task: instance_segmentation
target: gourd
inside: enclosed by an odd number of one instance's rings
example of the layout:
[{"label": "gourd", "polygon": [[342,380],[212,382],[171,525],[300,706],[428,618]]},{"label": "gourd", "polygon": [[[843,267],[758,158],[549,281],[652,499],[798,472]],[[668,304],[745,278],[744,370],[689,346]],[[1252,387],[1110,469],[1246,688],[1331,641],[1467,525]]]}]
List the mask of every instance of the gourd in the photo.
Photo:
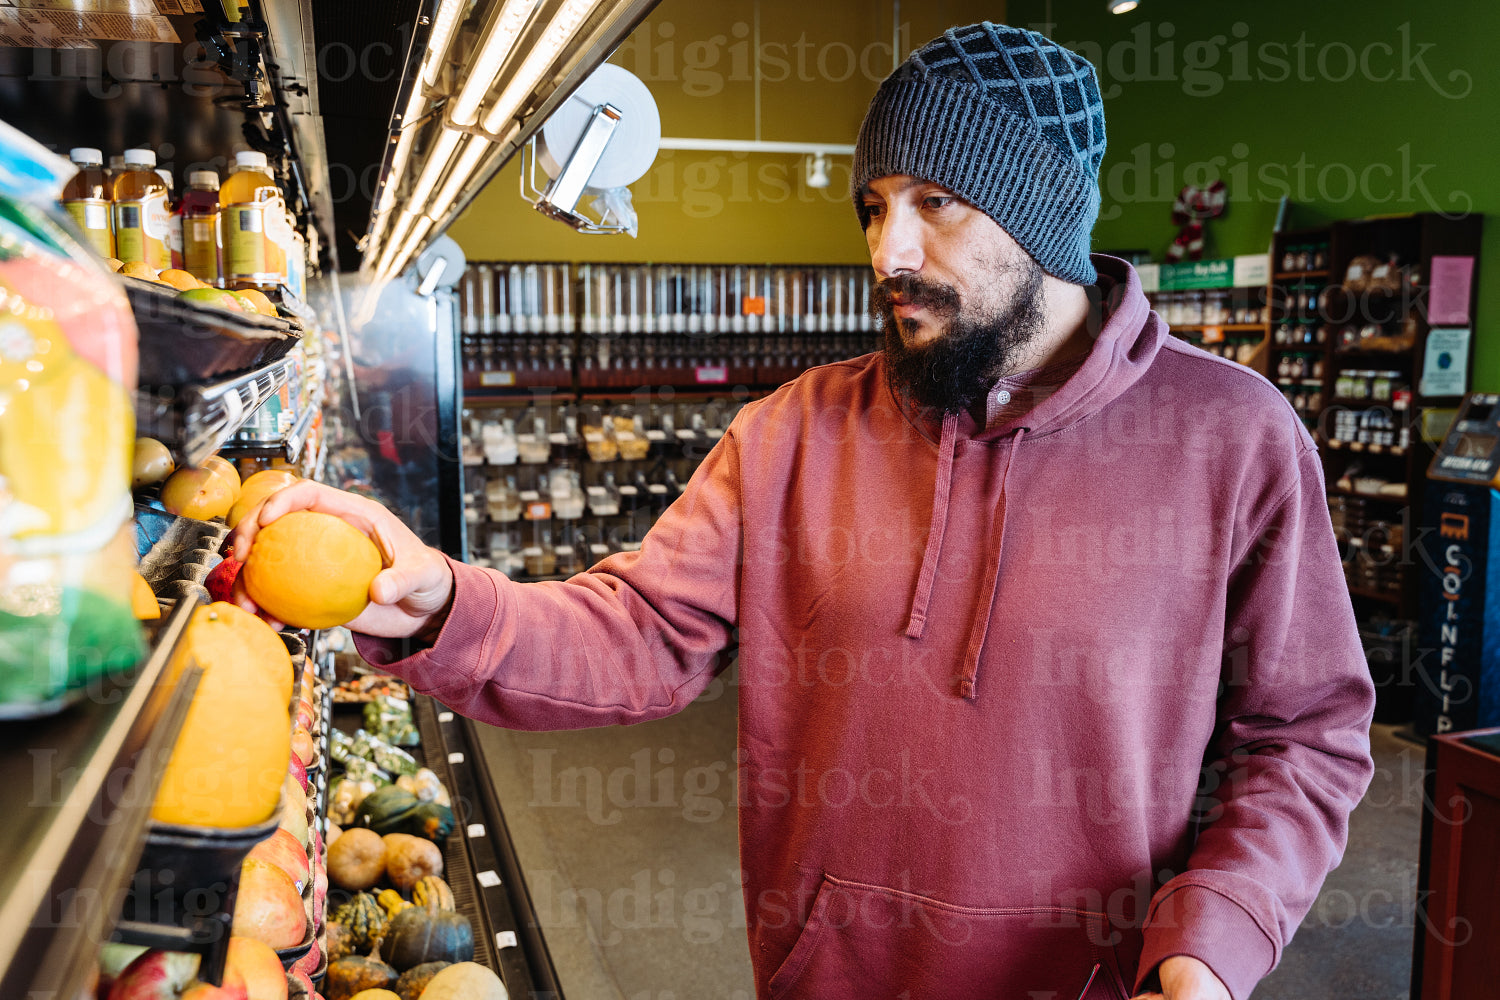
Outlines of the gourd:
[{"label": "gourd", "polygon": [[441,875],[444,869],[441,852],[434,843],[408,834],[392,833],[384,837],[384,859],[386,872],[392,884],[403,892],[410,891],[418,880],[424,876]]},{"label": "gourd", "polygon": [[410,816],[420,804],[415,795],[395,785],[389,785],[377,789],[362,800],[356,811],[356,821],[358,825],[367,827],[378,834],[382,835],[403,830]]},{"label": "gourd", "polygon": [[408,832],[435,842],[440,842],[446,839],[454,829],[455,821],[452,809],[434,802],[426,802],[421,804],[406,817],[405,826]]},{"label": "gourd", "polygon": [[498,976],[487,967],[471,962],[462,962],[440,970],[431,980],[421,995],[421,1000],[508,1000],[507,991]]},{"label": "gourd", "polygon": [[379,904],[374,896],[368,893],[358,893],[350,901],[339,908],[333,915],[333,920],[348,930],[348,943],[353,953],[366,954],[373,950],[385,934],[388,920],[386,912]]},{"label": "gourd", "polygon": [[353,936],[348,926],[334,916],[326,924],[326,951],[330,962],[353,954],[355,950]]},{"label": "gourd", "polygon": [[452,911],[456,908],[451,888],[443,879],[435,876],[423,876],[412,887],[412,904],[429,909]]},{"label": "gourd", "polygon": [[436,961],[465,962],[472,960],[474,953],[473,930],[466,916],[450,911],[438,911],[414,906],[400,912],[391,922],[382,944],[382,955],[394,968],[404,971],[425,963]]},{"label": "gourd", "polygon": [[361,991],[375,989],[387,989],[397,980],[397,971],[378,960],[357,956],[348,956],[331,963],[328,967],[323,984],[323,992],[326,1000],[350,1000]]},{"label": "gourd", "polygon": [[341,888],[358,891],[371,888],[378,882],[385,869],[385,845],[379,836],[368,830],[355,828],[348,830],[327,849],[327,868],[329,877],[333,884]]},{"label": "gourd", "polygon": [[419,1000],[430,981],[437,973],[451,964],[447,962],[429,962],[415,966],[401,974],[395,985],[395,990],[401,1000]]},{"label": "gourd", "polygon": [[388,918],[392,918],[402,910],[414,904],[405,900],[398,891],[391,889],[383,889],[375,899],[385,911]]}]

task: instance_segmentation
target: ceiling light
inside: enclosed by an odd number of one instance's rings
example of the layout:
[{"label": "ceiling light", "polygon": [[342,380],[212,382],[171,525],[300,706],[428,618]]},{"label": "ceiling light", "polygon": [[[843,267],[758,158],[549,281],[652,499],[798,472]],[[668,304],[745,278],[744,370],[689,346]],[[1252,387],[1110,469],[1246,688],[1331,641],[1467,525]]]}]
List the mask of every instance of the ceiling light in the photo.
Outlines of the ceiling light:
[{"label": "ceiling light", "polygon": [[479,53],[469,67],[462,88],[448,111],[449,119],[457,125],[472,126],[477,118],[478,107],[490,90],[503,63],[512,50],[538,0],[507,0],[497,17],[488,25]]},{"label": "ceiling light", "polygon": [[806,158],[806,185],[811,188],[827,188],[830,183],[828,158],[822,151]]},{"label": "ceiling light", "polygon": [[480,160],[488,150],[491,144],[488,140],[481,137],[474,136],[468,138],[468,144],[424,214],[435,222],[440,221],[457,196],[461,188],[471,177]]},{"label": "ceiling light", "polygon": [[406,200],[407,204],[418,207],[424,205],[443,173],[464,134],[444,128],[440,130],[439,134],[427,152],[423,169]]},{"label": "ceiling light", "polygon": [[1117,14],[1123,14],[1128,13],[1136,9],[1139,5],[1139,0],[1108,0],[1107,7],[1110,13]]},{"label": "ceiling light", "polygon": [[483,120],[483,129],[492,134],[500,132],[502,126],[517,115],[524,100],[530,96],[563,49],[602,0],[566,0],[537,43],[531,50]]},{"label": "ceiling light", "polygon": [[438,70],[445,57],[449,43],[459,20],[459,16],[465,4],[464,0],[442,0],[437,11],[429,37],[427,51],[423,58],[421,78],[428,87],[435,84]]}]

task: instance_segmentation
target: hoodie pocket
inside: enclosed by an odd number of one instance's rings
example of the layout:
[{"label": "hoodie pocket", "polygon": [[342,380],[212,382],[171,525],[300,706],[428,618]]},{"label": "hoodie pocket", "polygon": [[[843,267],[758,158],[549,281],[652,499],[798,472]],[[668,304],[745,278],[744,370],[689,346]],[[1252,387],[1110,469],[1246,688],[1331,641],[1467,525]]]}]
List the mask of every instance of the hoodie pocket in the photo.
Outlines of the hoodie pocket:
[{"label": "hoodie pocket", "polygon": [[1076,1000],[1096,963],[1117,980],[1122,970],[1114,948],[1123,938],[1103,914],[1055,907],[980,908],[960,906],[892,889],[824,876],[808,919],[791,952],[768,982],[773,1000],[849,996],[885,1000]]}]

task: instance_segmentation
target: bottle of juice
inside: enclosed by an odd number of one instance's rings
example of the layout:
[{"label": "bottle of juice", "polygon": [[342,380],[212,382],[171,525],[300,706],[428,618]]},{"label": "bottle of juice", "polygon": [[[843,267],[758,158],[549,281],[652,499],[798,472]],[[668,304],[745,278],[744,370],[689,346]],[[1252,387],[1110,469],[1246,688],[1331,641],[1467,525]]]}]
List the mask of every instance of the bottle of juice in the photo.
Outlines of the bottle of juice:
[{"label": "bottle of juice", "polygon": [[108,157],[108,165],[106,171],[107,180],[112,190],[113,180],[126,170],[125,161],[123,155],[115,154]]},{"label": "bottle of juice", "polygon": [[100,150],[93,148],[75,148],[70,151],[70,159],[79,169],[63,190],[61,201],[89,242],[102,257],[114,258],[114,240],[111,222],[111,194],[110,185],[103,169],[103,158]]},{"label": "bottle of juice", "polygon": [[155,170],[155,153],[148,149],[132,149],[125,152],[126,170],[115,179],[113,187],[116,257],[126,263],[139,261],[159,270],[169,267],[171,263],[167,243],[171,220],[167,202],[167,188]]},{"label": "bottle of juice", "polygon": [[235,169],[224,182],[219,193],[224,250],[223,278],[226,286],[274,289],[284,278],[284,255],[270,237],[273,229],[283,224],[283,204],[279,188],[268,171],[266,155],[253,151],[237,152]]},{"label": "bottle of juice", "polygon": [[188,176],[188,187],[178,205],[177,212],[182,228],[182,267],[201,280],[211,284],[218,284],[220,276],[220,232],[219,177],[214,170],[191,171]]}]

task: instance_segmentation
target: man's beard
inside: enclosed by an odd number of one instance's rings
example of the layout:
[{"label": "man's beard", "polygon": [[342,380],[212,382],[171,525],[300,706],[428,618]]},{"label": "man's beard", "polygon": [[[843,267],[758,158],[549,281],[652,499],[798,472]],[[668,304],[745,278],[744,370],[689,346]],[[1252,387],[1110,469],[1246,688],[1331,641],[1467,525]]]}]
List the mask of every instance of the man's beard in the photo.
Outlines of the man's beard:
[{"label": "man's beard", "polygon": [[[958,292],[950,285],[928,281],[914,274],[899,274],[876,283],[872,298],[882,324],[887,375],[893,392],[922,407],[949,414],[966,411],[986,395],[998,379],[1013,372],[1025,349],[1038,337],[1045,325],[1042,269],[1029,259],[1008,269],[1021,274],[1010,300],[996,313],[986,316],[965,315]],[[909,345],[902,335],[914,336],[919,326],[914,320],[896,318],[892,298],[899,295],[905,304],[923,305],[942,332],[920,345]]]}]

